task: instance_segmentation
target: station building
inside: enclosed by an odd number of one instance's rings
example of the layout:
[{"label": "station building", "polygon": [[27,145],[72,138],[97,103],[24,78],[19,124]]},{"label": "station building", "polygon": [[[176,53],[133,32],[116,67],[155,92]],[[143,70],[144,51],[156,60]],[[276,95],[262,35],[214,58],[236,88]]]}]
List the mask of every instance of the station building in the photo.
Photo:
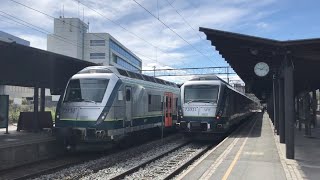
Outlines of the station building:
[{"label": "station building", "polygon": [[133,71],[141,72],[142,68],[142,60],[133,53],[108,33],[88,33],[89,26],[78,18],[64,18],[60,17],[54,19],[54,30],[53,34],[48,35],[47,42],[47,50],[56,53],[92,62],[103,65],[111,65]]}]

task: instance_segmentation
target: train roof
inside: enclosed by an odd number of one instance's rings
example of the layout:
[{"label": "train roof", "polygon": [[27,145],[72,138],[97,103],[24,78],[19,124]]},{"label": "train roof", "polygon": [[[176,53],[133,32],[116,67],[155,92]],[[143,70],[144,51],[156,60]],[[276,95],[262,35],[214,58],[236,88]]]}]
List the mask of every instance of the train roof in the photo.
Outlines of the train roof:
[{"label": "train roof", "polygon": [[236,92],[244,96],[253,101],[255,101],[246,95],[246,94],[239,91],[233,87],[228,83],[216,75],[200,75],[202,76],[197,76],[189,80],[190,81],[205,81],[218,80],[222,82],[230,89],[231,89]]},{"label": "train roof", "polygon": [[228,84],[228,83],[216,75],[203,75],[201,76],[197,76],[189,80],[190,81],[206,81],[215,80],[219,80],[226,84]]},{"label": "train roof", "polygon": [[90,66],[78,72],[78,74],[91,73],[114,73],[118,76],[123,76],[136,79],[147,81],[159,84],[171,86],[177,88],[178,88],[177,84],[172,82],[167,81],[157,78],[150,76],[145,75],[140,73],[138,73],[123,69],[112,66]]}]

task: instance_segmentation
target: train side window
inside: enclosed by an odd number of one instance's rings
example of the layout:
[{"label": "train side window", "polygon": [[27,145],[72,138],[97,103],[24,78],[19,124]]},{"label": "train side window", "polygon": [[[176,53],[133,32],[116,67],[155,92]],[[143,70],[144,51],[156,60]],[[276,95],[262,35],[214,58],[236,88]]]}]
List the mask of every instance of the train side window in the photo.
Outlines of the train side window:
[{"label": "train side window", "polygon": [[148,103],[150,106],[151,102],[151,95],[149,93],[148,98]]},{"label": "train side window", "polygon": [[130,89],[126,89],[126,101],[130,101],[131,99],[131,90]]}]

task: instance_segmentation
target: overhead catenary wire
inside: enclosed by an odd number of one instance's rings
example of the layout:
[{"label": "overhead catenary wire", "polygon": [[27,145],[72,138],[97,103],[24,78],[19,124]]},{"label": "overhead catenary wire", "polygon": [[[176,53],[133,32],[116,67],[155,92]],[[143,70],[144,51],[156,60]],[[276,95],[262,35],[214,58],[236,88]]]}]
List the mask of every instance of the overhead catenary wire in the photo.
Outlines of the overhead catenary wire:
[{"label": "overhead catenary wire", "polygon": [[[44,11],[41,11],[32,7],[27,5],[20,2],[18,2],[14,0],[9,0],[15,3],[37,12],[49,17],[53,19],[57,19],[55,17],[43,12]],[[134,53],[139,55],[145,58],[154,62],[156,62],[164,66],[168,66],[168,65],[158,62],[158,61],[147,56],[142,54],[142,53],[135,51],[134,52]],[[94,34],[92,35],[101,39],[108,40],[104,37],[100,36],[96,34]],[[70,24],[69,25],[78,29],[79,29],[81,28],[70,23],[65,22],[66,24]],[[59,21],[63,21],[64,20],[58,19]],[[82,4],[81,1],[80,4]],[[51,33],[50,31],[49,33]]]},{"label": "overhead catenary wire", "polygon": [[[48,31],[23,20],[12,15],[4,12],[0,10],[0,13],[5,14],[3,15],[0,14],[0,16],[1,16],[15,22],[19,24],[30,28],[43,34],[48,35],[48,33],[52,33]],[[61,36],[55,35],[50,35],[53,37],[60,40],[70,44],[79,47],[83,47],[78,45],[78,44],[71,41],[66,38],[65,38]]]},{"label": "overhead catenary wire", "polygon": [[[0,13],[6,14],[4,15],[0,15],[1,16],[12,21],[16,23],[32,29],[39,32],[44,34],[47,35],[52,32],[50,32],[48,31],[32,24],[25,21],[14,16],[4,12],[0,10]],[[58,35],[52,34],[50,36],[59,40],[75,46],[78,47],[82,48],[82,45],[77,44],[79,43],[74,43],[74,42],[64,37]],[[94,53],[98,53],[100,52],[94,51],[91,52]],[[94,50],[96,50],[92,48],[90,48],[88,49]],[[8,21],[7,23],[9,23]],[[87,43],[86,45],[88,45]],[[148,58],[147,56],[146,58]]]},{"label": "overhead catenary wire", "polygon": [[[123,29],[127,31],[133,35],[149,44],[150,46],[155,47],[156,51],[157,49],[163,52],[163,50],[156,46],[144,39],[134,33],[133,33],[123,26],[115,21],[114,21],[98,11],[90,7],[79,1],[73,0],[85,6],[93,11],[94,11],[99,14],[103,17],[110,21],[119,26]],[[14,0],[9,0],[15,3],[19,4],[27,8],[31,9],[47,16],[52,18],[56,18],[54,17],[36,9],[19,2],[18,2]],[[158,58],[154,59],[153,59],[142,54],[138,52],[133,52],[145,58],[146,59],[153,61],[164,66],[170,66],[160,62],[156,59]],[[102,39],[106,39],[103,37],[101,37],[95,34],[95,36],[100,38]],[[76,27],[76,26],[74,27],[78,28],[80,27]],[[73,26],[75,25],[71,25]],[[192,56],[194,56],[193,54]]]},{"label": "overhead catenary wire", "polygon": [[[167,53],[166,51],[153,44],[146,40],[141,37],[135,33],[134,33],[119,23],[109,18],[102,13],[88,5],[78,0],[74,0],[72,1],[78,2],[89,9],[93,11],[102,17],[109,21],[118,26],[124,30],[128,32],[135,37],[143,41],[151,46],[157,50],[161,51],[163,53]],[[158,61],[156,62],[163,65],[163,63],[161,63]],[[188,57],[191,55],[188,55],[184,57]],[[167,64],[166,66],[168,66]]]},{"label": "overhead catenary wire", "polygon": [[[168,53],[166,52],[164,52],[166,51],[162,49],[148,41],[144,39],[135,33],[131,31],[119,23],[109,18],[102,13],[88,5],[83,3],[84,2],[81,2],[77,0],[72,0],[78,2],[92,11],[96,13],[107,20],[118,26],[124,30],[129,33],[136,38],[137,38],[151,46],[155,49],[156,49],[164,53]],[[155,62],[165,66],[170,66],[163,63],[160,63],[156,58]]]},{"label": "overhead catenary wire", "polygon": [[[166,1],[175,11],[181,18],[184,22],[186,24],[192,29],[199,38],[201,41],[202,42],[206,45],[208,44],[205,44],[206,39],[203,38],[199,33],[199,31],[195,30],[191,25],[182,15],[177,9],[177,8],[174,7],[172,3],[169,2],[169,0],[166,0]],[[211,44],[210,47],[211,49]]]},{"label": "overhead catenary wire", "polygon": [[199,50],[193,45],[184,38],[179,34],[171,28],[159,18],[158,18],[146,8],[140,4],[140,3],[135,0],[133,0],[135,3],[147,12],[153,17],[156,19],[167,28],[181,39],[196,51],[200,54],[202,55],[209,60],[211,60],[211,59]]}]

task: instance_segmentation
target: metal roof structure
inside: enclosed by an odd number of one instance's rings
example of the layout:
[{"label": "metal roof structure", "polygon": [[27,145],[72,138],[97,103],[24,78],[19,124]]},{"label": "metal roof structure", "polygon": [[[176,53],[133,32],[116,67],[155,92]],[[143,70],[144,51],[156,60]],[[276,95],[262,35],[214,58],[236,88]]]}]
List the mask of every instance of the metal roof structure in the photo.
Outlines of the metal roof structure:
[{"label": "metal roof structure", "polygon": [[[200,30],[206,34],[207,38],[216,49],[246,84],[246,91],[252,92],[260,99],[266,99],[272,92],[272,81],[274,76],[281,76],[281,71],[284,59],[289,59],[293,66],[294,78],[294,89],[296,93],[306,90],[318,89],[320,86],[320,39],[309,39],[297,40],[281,41],[257,37],[241,34],[211,29],[200,27]],[[254,72],[254,65],[259,62],[264,62],[268,64],[270,68],[270,71],[266,77],[258,77]]]},{"label": "metal roof structure", "polygon": [[49,88],[58,94],[64,89],[67,83],[71,76],[75,74],[79,71],[88,66],[92,66],[96,64],[66,56],[30,47],[21,45],[14,43],[9,43],[0,41],[0,84],[5,85],[11,85],[28,87]]}]

